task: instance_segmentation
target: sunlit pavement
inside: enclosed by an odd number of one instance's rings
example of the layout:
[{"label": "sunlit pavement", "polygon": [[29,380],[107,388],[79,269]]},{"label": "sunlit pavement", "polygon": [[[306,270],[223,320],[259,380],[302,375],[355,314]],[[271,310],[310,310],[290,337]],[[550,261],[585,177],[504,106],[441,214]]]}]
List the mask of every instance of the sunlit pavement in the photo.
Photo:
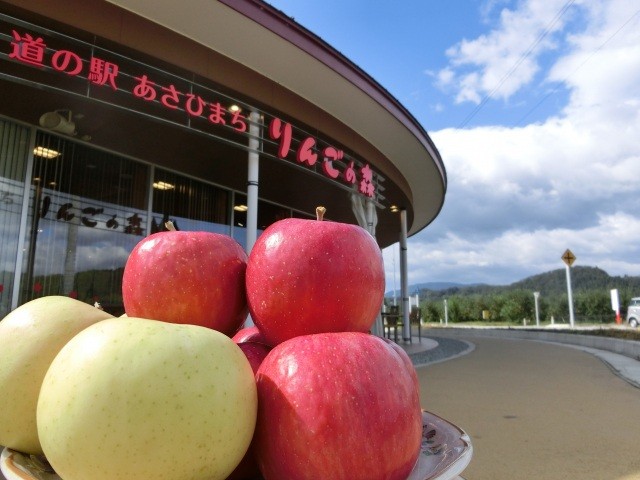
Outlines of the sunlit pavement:
[{"label": "sunlit pavement", "polygon": [[[599,336],[577,336],[573,334],[557,334],[554,328],[544,328],[536,330],[515,328],[511,327],[503,328],[454,327],[450,328],[437,328],[427,329],[427,336],[413,337],[411,342],[398,342],[411,357],[419,356],[424,352],[436,353],[441,346],[438,342],[439,337],[460,339],[465,336],[481,336],[493,338],[506,338],[525,339],[558,343],[590,353],[599,358],[609,366],[613,372],[634,386],[640,388],[640,342]],[[434,355],[438,358],[449,359],[461,354],[469,353],[473,348],[473,343],[469,342],[469,348],[461,352],[445,352],[441,355]],[[575,327],[584,331],[599,330],[604,327]],[[608,327],[614,329],[630,329],[627,327],[615,325]],[[576,343],[568,343],[569,339]],[[413,361],[416,366],[420,363]]]},{"label": "sunlit pavement", "polygon": [[[422,407],[461,427],[470,435],[474,449],[473,460],[462,475],[469,480],[496,479],[614,479],[640,479],[640,457],[636,454],[640,441],[640,389],[632,384],[638,380],[640,362],[613,353],[538,341],[490,337],[472,329],[452,332],[436,329],[427,336],[449,337],[473,343],[475,348],[450,360],[417,367],[421,388]],[[622,370],[629,378],[622,378]]]}]

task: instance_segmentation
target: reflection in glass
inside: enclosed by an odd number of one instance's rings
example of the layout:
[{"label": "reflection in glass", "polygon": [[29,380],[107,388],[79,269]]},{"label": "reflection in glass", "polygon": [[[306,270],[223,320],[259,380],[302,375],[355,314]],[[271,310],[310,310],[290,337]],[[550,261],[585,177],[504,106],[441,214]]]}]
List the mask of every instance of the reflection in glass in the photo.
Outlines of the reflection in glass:
[{"label": "reflection in glass", "polygon": [[29,195],[29,205],[20,297],[20,303],[46,295],[66,295],[90,303],[99,302],[106,310],[121,314],[121,282],[122,272],[130,251],[147,233],[147,200],[148,167],[140,163],[39,131],[36,137],[36,145],[42,151],[57,151],[58,155],[34,155],[34,164]]},{"label": "reflection in glass", "polygon": [[4,317],[10,311],[15,273],[15,262],[18,254],[20,221],[22,213],[22,200],[24,196],[24,185],[28,155],[28,140],[29,130],[24,127],[0,120],[0,263],[0,318]]},{"label": "reflection in glass", "polygon": [[151,229],[151,233],[166,230],[165,222],[171,221],[177,230],[196,231],[205,231],[229,235],[230,231],[229,220],[229,209],[228,205],[230,193],[226,190],[175,173],[156,168],[153,183],[153,191]]}]

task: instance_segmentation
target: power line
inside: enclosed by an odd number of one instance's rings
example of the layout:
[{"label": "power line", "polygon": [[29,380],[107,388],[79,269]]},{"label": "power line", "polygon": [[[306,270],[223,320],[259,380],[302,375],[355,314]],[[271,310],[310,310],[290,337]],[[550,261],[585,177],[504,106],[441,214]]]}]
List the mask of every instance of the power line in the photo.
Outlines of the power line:
[{"label": "power line", "polygon": [[575,1],[576,0],[568,0],[560,10],[556,14],[552,20],[536,39],[520,57],[519,59],[501,79],[500,81],[467,116],[458,126],[458,128],[463,128],[486,104],[492,97],[502,86],[505,82],[519,67],[549,33],[555,25]]}]

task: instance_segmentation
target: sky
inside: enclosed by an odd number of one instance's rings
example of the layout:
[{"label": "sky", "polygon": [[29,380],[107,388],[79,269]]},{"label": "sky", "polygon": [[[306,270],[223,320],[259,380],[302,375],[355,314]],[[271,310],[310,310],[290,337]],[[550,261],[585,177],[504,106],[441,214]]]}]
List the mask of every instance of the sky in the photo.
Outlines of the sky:
[{"label": "sky", "polygon": [[[447,172],[448,184],[443,210],[429,226],[408,239],[408,285],[429,282],[503,285],[565,266],[560,257],[569,248],[577,258],[573,266],[599,267],[614,276],[640,275],[640,0],[267,0],[274,6],[314,33],[362,68],[404,105],[427,131],[441,154]],[[383,250],[388,289],[400,288],[398,243]]]}]

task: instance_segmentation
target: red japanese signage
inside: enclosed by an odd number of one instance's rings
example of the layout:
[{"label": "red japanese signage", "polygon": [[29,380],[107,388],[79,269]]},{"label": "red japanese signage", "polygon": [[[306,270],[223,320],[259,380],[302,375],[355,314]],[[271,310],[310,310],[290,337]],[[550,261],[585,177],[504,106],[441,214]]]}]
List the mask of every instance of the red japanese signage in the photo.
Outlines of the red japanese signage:
[{"label": "red japanese signage", "polygon": [[[277,155],[281,158],[286,158],[289,154],[292,142],[292,126],[288,123],[283,123],[279,118],[273,118],[270,123],[269,128],[269,137],[279,142]],[[333,179],[337,179],[341,174],[341,172],[334,167],[333,162],[337,160],[342,160],[344,156],[344,152],[331,146],[327,146],[321,150],[322,160],[322,168],[325,175]],[[296,154],[297,162],[310,166],[314,166],[318,160],[318,154],[316,151],[316,139],[309,136],[300,142]],[[373,174],[368,164],[360,168],[360,182],[357,187],[359,192],[369,197],[374,197],[375,191],[375,187],[373,183]],[[342,180],[348,184],[356,184],[357,180],[357,174],[355,165],[355,161],[351,161],[347,168],[342,172]]]},{"label": "red japanese signage", "polygon": [[[122,91],[119,83],[120,65],[92,54],[88,61],[72,50],[67,49],[51,50],[43,38],[31,33],[12,30],[11,51],[8,56],[15,61],[37,68],[50,68],[57,72],[68,76],[86,78],[91,84],[108,87],[115,91]],[[190,117],[206,119],[212,125],[229,127],[239,134],[248,133],[248,119],[238,110],[230,110],[219,101],[212,101],[190,91],[183,91],[173,83],[166,84],[160,83],[147,74],[133,75],[133,83],[129,91],[131,95],[145,102],[155,102],[170,110],[180,110],[186,112]],[[313,168],[320,162],[321,174],[331,179],[353,187],[360,193],[370,198],[376,197],[376,186],[373,173],[369,165],[345,158],[344,152],[330,145],[320,146],[318,140],[311,136],[303,136],[297,143],[295,154],[295,162]],[[277,157],[289,161],[294,141],[294,126],[273,116],[268,123],[268,137],[277,143]]]}]

